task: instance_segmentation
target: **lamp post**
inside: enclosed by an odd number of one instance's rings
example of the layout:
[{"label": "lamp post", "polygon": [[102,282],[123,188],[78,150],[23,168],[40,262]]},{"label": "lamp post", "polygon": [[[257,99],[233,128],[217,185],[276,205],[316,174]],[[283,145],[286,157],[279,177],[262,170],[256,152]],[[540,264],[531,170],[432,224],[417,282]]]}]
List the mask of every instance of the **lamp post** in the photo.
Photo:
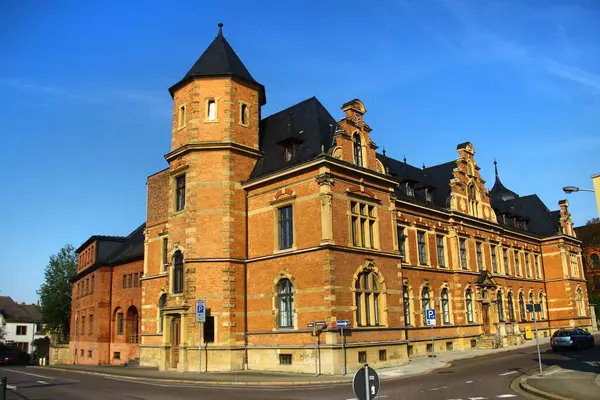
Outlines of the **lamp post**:
[{"label": "lamp post", "polygon": [[563,187],[563,191],[568,194],[582,191],[591,192],[595,193],[596,197],[596,203],[598,210],[598,215],[600,218],[600,173],[592,175],[592,182],[593,180],[594,189],[589,189],[581,188],[574,186],[567,186]]}]

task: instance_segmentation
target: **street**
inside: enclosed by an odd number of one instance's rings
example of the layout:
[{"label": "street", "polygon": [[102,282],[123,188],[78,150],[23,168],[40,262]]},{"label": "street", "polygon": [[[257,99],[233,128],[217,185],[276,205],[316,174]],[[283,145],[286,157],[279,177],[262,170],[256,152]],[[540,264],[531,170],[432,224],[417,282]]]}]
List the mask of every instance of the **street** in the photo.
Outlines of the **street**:
[{"label": "street", "polygon": [[[1,367],[0,375],[8,377],[9,389],[8,400],[27,399],[210,399],[312,399],[343,400],[356,398],[349,384],[338,385],[289,387],[210,386],[140,381],[134,381],[129,379],[58,371],[47,369],[15,367]],[[536,347],[528,348],[465,360],[456,361],[451,367],[416,376],[382,381],[378,399],[405,399],[452,400],[518,399],[526,399],[523,395],[510,389],[511,382],[525,372],[538,367]],[[555,364],[565,368],[582,370],[599,369],[594,363],[600,359],[600,346],[587,350],[553,353],[545,344],[542,348],[542,358],[544,369]]]}]

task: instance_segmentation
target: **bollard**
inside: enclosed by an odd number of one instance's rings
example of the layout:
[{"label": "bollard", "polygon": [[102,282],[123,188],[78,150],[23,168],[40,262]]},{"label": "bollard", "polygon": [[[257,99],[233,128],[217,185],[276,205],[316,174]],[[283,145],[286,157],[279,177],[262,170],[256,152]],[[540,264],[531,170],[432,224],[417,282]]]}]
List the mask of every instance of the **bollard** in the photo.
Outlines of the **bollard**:
[{"label": "bollard", "polygon": [[7,379],[6,377],[2,377],[0,385],[0,400],[6,400]]}]

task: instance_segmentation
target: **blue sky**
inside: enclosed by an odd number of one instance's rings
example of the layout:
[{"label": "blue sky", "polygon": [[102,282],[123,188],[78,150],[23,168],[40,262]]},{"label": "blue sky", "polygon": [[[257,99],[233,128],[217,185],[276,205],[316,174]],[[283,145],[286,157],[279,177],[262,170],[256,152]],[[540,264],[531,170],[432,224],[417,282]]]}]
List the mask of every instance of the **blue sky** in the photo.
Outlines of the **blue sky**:
[{"label": "blue sky", "polygon": [[489,0],[373,1],[304,1],[289,7],[286,2],[112,1],[92,2],[58,1],[3,2],[0,8],[0,144],[3,150],[0,249],[0,295],[9,295],[19,301],[34,301],[49,257],[67,243],[78,246],[92,234],[126,235],[145,220],[146,176],[166,167],[163,155],[169,151],[172,104],[167,88],[180,79],[217,34],[217,22],[224,22],[224,34],[255,78],[266,87],[268,102],[263,111],[264,116],[316,95],[336,119],[344,102],[359,97],[368,109],[365,119],[373,129],[372,138],[392,156],[401,159],[405,153],[409,163],[433,165],[454,159],[456,144],[471,140],[489,189],[494,184],[493,161],[496,157],[504,185],[522,195],[537,193],[551,210],[561,198],[568,198],[576,225],[598,215],[592,193],[564,194],[560,188],[565,185],[592,186],[590,175],[600,171],[600,23],[600,4],[597,0],[493,1]]}]

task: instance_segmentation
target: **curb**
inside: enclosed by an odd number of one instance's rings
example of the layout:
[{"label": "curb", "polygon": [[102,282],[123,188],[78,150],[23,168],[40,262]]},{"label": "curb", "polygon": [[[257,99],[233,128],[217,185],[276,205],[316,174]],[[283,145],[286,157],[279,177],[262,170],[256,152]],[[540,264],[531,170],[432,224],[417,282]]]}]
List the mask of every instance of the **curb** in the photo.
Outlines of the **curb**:
[{"label": "curb", "polygon": [[[524,376],[519,379],[519,388],[528,393],[536,396],[542,398],[550,400],[571,400],[571,399],[538,389],[528,384],[528,379],[533,378],[530,376]],[[547,369],[546,372],[554,371],[561,368],[554,366]]]}]

